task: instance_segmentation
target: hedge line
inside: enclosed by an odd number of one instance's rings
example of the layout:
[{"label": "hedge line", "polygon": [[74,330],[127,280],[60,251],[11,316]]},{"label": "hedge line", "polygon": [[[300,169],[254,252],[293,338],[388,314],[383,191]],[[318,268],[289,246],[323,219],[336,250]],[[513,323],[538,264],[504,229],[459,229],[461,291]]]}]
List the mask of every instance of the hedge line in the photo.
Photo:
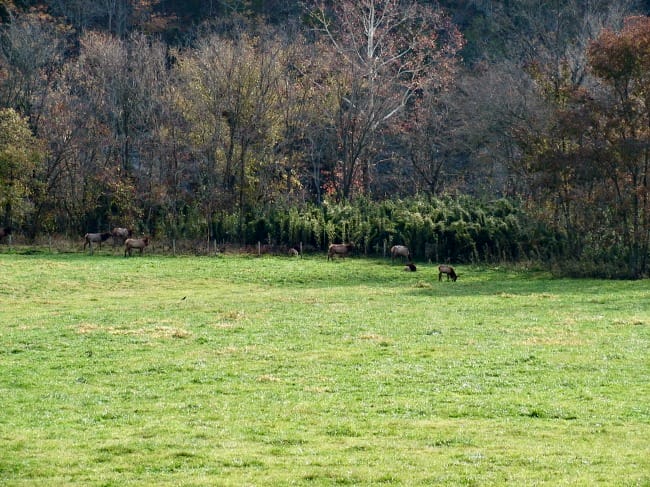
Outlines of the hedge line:
[{"label": "hedge line", "polygon": [[238,235],[238,217],[234,215],[223,215],[211,222],[211,238],[221,242],[241,241],[251,244],[259,242],[290,247],[302,244],[305,249],[324,250],[332,242],[354,242],[364,255],[382,255],[394,244],[408,245],[415,260],[447,261],[463,263],[476,262],[515,261],[525,259],[546,260],[562,256],[567,246],[563,238],[531,220],[521,208],[511,200],[501,199],[486,203],[469,197],[448,198],[439,199],[417,198],[376,202],[365,199],[343,204],[327,202],[321,206],[310,205],[300,208],[274,208],[263,214],[248,219],[244,229],[245,235]]}]

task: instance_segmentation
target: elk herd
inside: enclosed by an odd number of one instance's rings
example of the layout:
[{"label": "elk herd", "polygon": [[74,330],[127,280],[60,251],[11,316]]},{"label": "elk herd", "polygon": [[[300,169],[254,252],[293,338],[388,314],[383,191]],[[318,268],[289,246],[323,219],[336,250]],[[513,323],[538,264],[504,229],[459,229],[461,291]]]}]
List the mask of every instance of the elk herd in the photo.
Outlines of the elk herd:
[{"label": "elk herd", "polygon": [[86,233],[84,236],[84,241],[83,250],[85,251],[87,246],[89,248],[90,254],[93,255],[93,244],[98,244],[100,249],[103,241],[104,242],[111,237],[114,249],[117,245],[124,245],[124,256],[132,256],[132,249],[138,249],[142,255],[144,249],[149,245],[149,237],[137,238],[132,238],[132,230],[120,227],[115,227],[111,232],[91,233]]},{"label": "elk herd", "polygon": [[[150,237],[133,238],[131,229],[116,227],[110,232],[88,233],[84,235],[83,251],[88,247],[91,255],[93,254],[93,245],[97,244],[101,250],[101,244],[111,237],[114,249],[117,245],[124,245],[124,257],[131,256],[134,249],[142,255],[145,248],[149,247]],[[407,261],[402,270],[409,272],[416,272],[417,268],[413,261],[408,247],[404,245],[395,245],[390,248],[391,264],[399,258],[401,262]],[[336,257],[343,258],[352,254],[356,248],[353,243],[329,244],[327,255],[327,261],[332,260]],[[442,281],[443,275],[447,275],[447,281],[456,282],[458,275],[452,266],[443,264],[438,266],[438,281]],[[12,235],[12,227],[0,227],[0,241]],[[301,254],[294,247],[289,250],[289,256],[297,256]]]},{"label": "elk herd", "polygon": [[[417,266],[413,263],[410,252],[407,246],[401,245],[395,245],[390,248],[391,263],[393,263],[398,257],[403,264],[405,258],[407,262],[403,269],[404,271],[411,272],[417,271]],[[328,261],[336,256],[342,258],[351,254],[355,250],[355,246],[352,242],[345,244],[330,244],[328,248],[327,259]],[[456,281],[458,276],[452,266],[448,265],[440,265],[438,268],[438,281],[442,281],[442,276],[446,275],[448,280]]]}]

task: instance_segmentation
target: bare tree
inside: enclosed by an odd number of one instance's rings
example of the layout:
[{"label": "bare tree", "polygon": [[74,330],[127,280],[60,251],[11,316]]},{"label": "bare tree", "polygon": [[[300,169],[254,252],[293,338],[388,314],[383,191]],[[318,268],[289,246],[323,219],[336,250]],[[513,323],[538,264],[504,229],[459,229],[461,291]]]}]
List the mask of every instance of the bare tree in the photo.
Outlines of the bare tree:
[{"label": "bare tree", "polygon": [[379,131],[397,118],[422,91],[441,89],[452,81],[455,69],[456,54],[462,45],[462,36],[444,14],[414,2],[404,2],[396,0],[346,0],[333,3],[331,9],[321,2],[309,11],[320,33],[328,40],[334,54],[331,69],[337,74],[331,78],[332,84],[323,88],[333,91],[337,102],[329,115],[338,139],[338,172],[340,176],[338,191],[340,197],[346,199],[351,197],[356,184],[360,184],[363,191],[369,190],[373,156],[379,143]]},{"label": "bare tree", "polygon": [[43,120],[39,132],[48,142],[50,148],[46,171],[42,176],[50,198],[41,202],[42,213],[59,213],[72,227],[81,232],[84,227],[110,223],[113,213],[121,225],[141,218],[140,209],[147,210],[158,205],[156,177],[160,181],[160,129],[163,124],[163,94],[169,85],[165,47],[141,35],[134,35],[125,41],[108,35],[90,32],[81,38],[79,58],[67,62],[57,83],[50,86],[47,115]]},{"label": "bare tree", "polygon": [[[462,122],[455,143],[460,142],[469,168],[465,173],[469,176],[482,175],[480,181],[488,182],[491,194],[521,195],[528,199],[533,191],[550,189],[547,184],[538,185],[529,166],[528,151],[533,150],[531,144],[535,140],[549,143],[548,137],[551,133],[560,134],[552,130],[556,122],[554,111],[567,103],[573,90],[594,83],[588,74],[586,46],[606,26],[617,27],[637,2],[630,0],[611,1],[597,0],[586,2],[578,0],[542,2],[534,0],[503,2],[471,1],[473,8],[482,13],[491,33],[484,55],[459,77],[458,89],[451,98],[456,114]],[[564,229],[573,228],[571,207],[577,200],[563,199],[569,207],[555,207],[556,222],[565,222]],[[473,190],[479,189],[473,184]]]},{"label": "bare tree", "polygon": [[19,18],[13,18],[11,22],[0,27],[0,70],[4,71],[0,79],[0,106],[12,107],[29,116],[32,124],[37,127],[48,84],[52,81],[63,60],[65,37],[59,33],[50,18],[31,15],[25,15]]}]

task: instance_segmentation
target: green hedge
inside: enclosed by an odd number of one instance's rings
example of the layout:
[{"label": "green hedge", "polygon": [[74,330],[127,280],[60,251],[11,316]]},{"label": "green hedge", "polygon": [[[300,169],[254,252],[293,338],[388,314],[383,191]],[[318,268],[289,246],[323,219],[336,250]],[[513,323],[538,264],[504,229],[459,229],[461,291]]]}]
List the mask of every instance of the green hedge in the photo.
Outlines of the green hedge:
[{"label": "green hedge", "polygon": [[[545,260],[561,256],[565,245],[562,237],[553,233],[530,220],[524,211],[512,201],[501,199],[486,203],[469,197],[448,198],[439,199],[417,198],[376,202],[361,198],[353,203],[337,203],[327,202],[321,206],[307,205],[301,208],[274,208],[263,214],[248,219],[241,241],[251,244],[259,242],[283,246],[302,246],[320,252],[333,242],[354,242],[363,255],[382,255],[394,244],[408,245],[415,260],[463,262],[515,261],[525,259]],[[225,214],[210,225],[215,231],[213,238],[219,241],[229,242],[237,232],[237,218]]]}]

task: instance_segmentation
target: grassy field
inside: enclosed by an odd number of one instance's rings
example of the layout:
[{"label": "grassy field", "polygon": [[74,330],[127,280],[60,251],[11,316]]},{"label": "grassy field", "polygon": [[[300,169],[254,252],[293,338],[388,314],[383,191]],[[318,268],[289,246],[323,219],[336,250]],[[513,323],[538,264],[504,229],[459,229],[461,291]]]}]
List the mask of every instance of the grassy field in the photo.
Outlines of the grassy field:
[{"label": "grassy field", "polygon": [[544,273],[460,266],[458,282],[438,282],[434,266],[422,264],[414,274],[386,261],[355,258],[327,262],[324,255],[300,259],[273,257],[121,257],[104,250],[93,255],[0,253],[0,485],[9,486],[386,485],[650,485],[650,282],[552,279]]}]

